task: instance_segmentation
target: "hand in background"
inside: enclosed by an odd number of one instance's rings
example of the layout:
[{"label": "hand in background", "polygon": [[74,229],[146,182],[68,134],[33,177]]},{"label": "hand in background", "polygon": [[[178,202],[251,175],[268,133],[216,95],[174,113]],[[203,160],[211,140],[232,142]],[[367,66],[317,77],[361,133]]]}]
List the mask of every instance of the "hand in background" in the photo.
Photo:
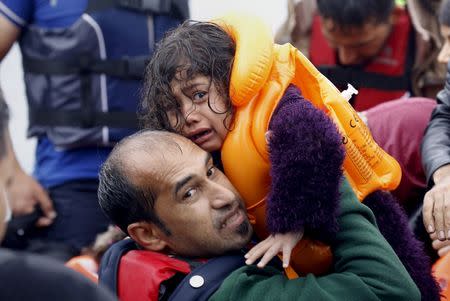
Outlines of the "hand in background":
[{"label": "hand in background", "polygon": [[436,238],[442,241],[446,239],[450,239],[450,165],[446,165],[436,170],[433,176],[435,184],[425,195],[423,205],[423,221],[425,227],[431,238],[434,233]]},{"label": "hand in background", "polygon": [[54,210],[52,202],[44,188],[32,177],[27,174],[19,167],[15,171],[14,176],[8,186],[6,193],[14,216],[26,215],[32,213],[35,209],[35,205],[38,203],[42,210],[44,215],[37,220],[36,226],[41,227],[49,226],[53,221],[56,216],[56,212]]}]

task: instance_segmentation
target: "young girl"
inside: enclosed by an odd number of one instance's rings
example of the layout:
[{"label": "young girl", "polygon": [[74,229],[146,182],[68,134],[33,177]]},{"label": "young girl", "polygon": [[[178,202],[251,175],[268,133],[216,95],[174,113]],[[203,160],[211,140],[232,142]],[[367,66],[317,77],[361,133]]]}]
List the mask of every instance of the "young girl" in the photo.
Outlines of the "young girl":
[{"label": "young girl", "polygon": [[[298,90],[293,86],[288,88],[276,111],[271,118],[269,143],[272,178],[261,179],[248,175],[249,179],[256,182],[247,194],[247,189],[238,189],[248,205],[249,200],[260,200],[264,198],[270,184],[272,190],[267,199],[267,221],[268,231],[273,234],[249,254],[249,264],[262,254],[267,253],[257,265],[264,266],[279,250],[283,252],[284,266],[288,264],[291,251],[305,230],[309,237],[325,242],[330,242],[337,229],[336,214],[338,203],[343,153],[341,138],[334,125],[324,113],[314,108],[310,102],[303,99]],[[210,152],[221,151],[226,137],[236,124],[235,108],[233,108],[228,94],[231,71],[235,50],[234,43],[225,31],[215,24],[209,23],[185,23],[170,35],[161,43],[148,68],[147,73],[144,104],[147,108],[146,123],[148,127],[167,129],[175,131],[189,138],[205,150]],[[259,168],[252,159],[236,158],[235,164],[249,163],[250,167],[244,167],[240,172],[251,173]],[[261,221],[257,219],[256,232],[260,237],[268,237],[266,230],[259,227]],[[311,144],[308,149],[303,148],[304,144]],[[264,206],[259,209],[264,212]]]},{"label": "young girl", "polygon": [[[295,255],[300,250],[293,249],[305,232],[312,239],[331,244],[338,227],[336,218],[340,198],[339,189],[341,185],[348,185],[347,181],[341,184],[344,155],[343,144],[351,144],[352,136],[340,134],[335,125],[325,113],[316,107],[324,107],[323,103],[313,104],[302,96],[306,89],[315,90],[318,86],[307,87],[298,84],[289,75],[304,70],[297,64],[287,66],[284,62],[289,61],[296,52],[290,45],[274,46],[272,40],[261,36],[261,31],[250,26],[246,52],[238,40],[235,44],[232,38],[233,31],[229,29],[236,18],[220,23],[185,23],[169,34],[159,45],[147,69],[143,100],[144,120],[147,127],[175,131],[187,137],[204,149],[210,152],[220,151],[225,172],[247,203],[249,215],[255,219],[254,229],[260,238],[266,238],[246,255],[248,265],[263,256],[257,266],[263,266],[274,256],[282,251],[284,267],[288,264],[291,252]],[[426,263],[418,250],[398,207],[385,205],[395,218],[396,233],[405,238],[392,237],[417,253],[408,257],[413,265],[405,264],[408,270],[427,271]],[[377,160],[384,155],[379,146],[374,154],[367,155],[367,160]],[[348,121],[350,128],[359,128],[360,121],[356,114]],[[429,291],[434,284],[430,275],[425,276]],[[247,72],[240,67],[246,63],[254,72]],[[366,143],[370,143],[370,135],[363,135]],[[353,151],[347,147],[347,157],[351,157]],[[303,75],[307,81],[312,75],[305,72]],[[350,164],[360,164],[359,160],[350,160]],[[304,256],[302,265],[311,259]],[[254,62],[255,58],[270,58]],[[305,273],[301,266],[296,272]],[[366,169],[362,168],[363,177]]]}]

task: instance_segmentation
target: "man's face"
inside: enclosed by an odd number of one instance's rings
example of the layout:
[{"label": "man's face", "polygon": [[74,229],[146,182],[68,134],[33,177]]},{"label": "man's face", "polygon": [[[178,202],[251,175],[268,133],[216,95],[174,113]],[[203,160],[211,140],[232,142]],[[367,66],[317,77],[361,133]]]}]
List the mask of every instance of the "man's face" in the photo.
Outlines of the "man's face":
[{"label": "man's face", "polygon": [[[168,245],[171,251],[183,256],[206,257],[223,254],[228,251],[237,250],[245,246],[248,242],[252,233],[252,229],[247,217],[245,208],[239,194],[221,171],[215,168],[210,155],[188,140],[180,136],[177,142],[179,146],[169,150],[160,155],[141,153],[140,164],[142,170],[138,172],[140,179],[138,185],[152,185],[156,193],[155,200],[155,213],[171,233],[167,235],[162,230],[158,233]],[[152,166],[153,173],[146,172],[145,166]]]},{"label": "man's face", "polygon": [[445,25],[441,25],[440,28],[441,34],[444,39],[444,43],[437,58],[438,62],[446,64],[449,62],[450,58],[450,27]]},{"label": "man's face", "polygon": [[7,147],[7,151],[6,155],[0,158],[0,242],[3,238],[6,227],[5,219],[7,215],[8,208],[7,201],[5,197],[5,190],[11,180],[13,172],[13,160],[11,150],[9,144]]},{"label": "man's face", "polygon": [[375,57],[381,50],[389,36],[392,26],[392,22],[380,23],[368,22],[360,27],[342,27],[329,18],[323,19],[322,28],[323,33],[330,46],[337,50],[337,55],[338,63],[342,65],[360,65],[366,63]]}]

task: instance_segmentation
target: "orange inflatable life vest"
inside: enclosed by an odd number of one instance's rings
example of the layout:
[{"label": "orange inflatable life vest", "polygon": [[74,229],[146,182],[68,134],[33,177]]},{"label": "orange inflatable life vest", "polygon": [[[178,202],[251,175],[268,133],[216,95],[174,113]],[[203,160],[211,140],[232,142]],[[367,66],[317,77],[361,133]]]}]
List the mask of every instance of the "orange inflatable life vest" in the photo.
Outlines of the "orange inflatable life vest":
[{"label": "orange inflatable life vest", "polygon": [[89,279],[95,283],[98,283],[98,265],[97,263],[93,257],[88,255],[81,255],[71,258],[65,265],[68,267],[78,272]]},{"label": "orange inflatable life vest", "polygon": [[[231,14],[214,21],[232,37],[236,45],[236,50],[230,84],[230,96],[236,109],[232,129],[227,135],[222,148],[222,161],[226,175],[241,194],[246,203],[248,212],[255,220],[254,228],[259,237],[266,237],[268,233],[265,226],[265,198],[268,193],[271,179],[269,175],[270,165],[265,137],[272,114],[288,85],[292,83],[300,89],[304,97],[326,113],[335,123],[342,134],[346,155],[344,162],[344,172],[360,201],[371,192],[381,189],[394,190],[399,183],[401,175],[400,167],[396,161],[382,150],[373,140],[370,133],[353,108],[328,79],[323,76],[301,52],[289,44],[281,45],[274,44],[270,29],[258,18],[249,15]],[[294,253],[308,252],[311,256],[295,256],[292,260],[295,270],[299,273],[313,272],[319,275],[329,268],[320,265],[331,265],[331,254],[329,249],[305,242],[303,238]],[[296,260],[303,261],[300,265],[296,265]],[[303,269],[302,264],[309,267]]]},{"label": "orange inflatable life vest", "polygon": [[322,32],[321,18],[317,13],[313,19],[309,53],[309,57],[312,63],[329,79],[339,88],[346,87],[347,83],[354,85],[359,91],[358,95],[354,97],[353,105],[357,111],[365,110],[383,102],[397,99],[403,96],[411,89],[410,85],[411,71],[414,61],[412,47],[410,47],[412,25],[406,9],[397,7],[394,12],[395,20],[392,30],[384,46],[376,57],[361,70],[357,70],[354,68],[344,68],[337,65],[336,56],[336,51],[330,47]]}]

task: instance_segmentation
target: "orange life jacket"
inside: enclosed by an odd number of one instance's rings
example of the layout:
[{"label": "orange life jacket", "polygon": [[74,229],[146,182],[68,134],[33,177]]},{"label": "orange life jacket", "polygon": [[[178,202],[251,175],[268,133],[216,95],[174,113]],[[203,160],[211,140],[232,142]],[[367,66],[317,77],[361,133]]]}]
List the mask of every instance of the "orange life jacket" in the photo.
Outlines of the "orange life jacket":
[{"label": "orange life jacket", "polygon": [[313,19],[309,53],[309,57],[312,63],[329,79],[339,88],[344,88],[349,83],[356,87],[359,91],[358,95],[355,95],[353,99],[353,105],[357,111],[365,110],[378,104],[383,102],[400,98],[411,89],[410,85],[411,71],[413,63],[413,54],[412,47],[410,47],[411,21],[405,9],[398,8],[394,11],[396,16],[394,25],[385,45],[377,56],[361,70],[357,70],[354,68],[345,68],[337,65],[336,59],[337,55],[336,51],[330,47],[322,32],[321,18],[317,13]]},{"label": "orange life jacket", "polygon": [[450,253],[448,253],[442,257],[433,264],[432,271],[433,275],[438,283],[441,289],[441,293],[440,293],[442,301],[450,300]]},{"label": "orange life jacket", "polygon": [[[370,193],[379,189],[393,189],[398,185],[401,175],[400,167],[396,161],[382,150],[373,140],[370,133],[353,108],[327,78],[322,75],[301,53],[290,44],[280,45],[274,44],[270,29],[258,18],[246,15],[231,14],[215,21],[235,40],[236,50],[230,84],[230,95],[235,108],[234,123],[224,142],[222,149],[222,161],[226,175],[241,194],[246,203],[248,212],[255,220],[254,229],[261,239],[268,235],[265,223],[265,198],[268,193],[271,180],[269,175],[270,165],[265,137],[272,114],[289,84],[292,83],[300,89],[304,97],[326,113],[336,124],[342,134],[346,155],[344,162],[344,171],[357,196],[361,200]],[[293,256],[292,263],[298,273],[312,272],[318,274],[322,273],[328,269],[322,265],[331,265],[331,250],[310,243],[303,238],[293,253],[299,253],[309,250],[310,255]]]}]

